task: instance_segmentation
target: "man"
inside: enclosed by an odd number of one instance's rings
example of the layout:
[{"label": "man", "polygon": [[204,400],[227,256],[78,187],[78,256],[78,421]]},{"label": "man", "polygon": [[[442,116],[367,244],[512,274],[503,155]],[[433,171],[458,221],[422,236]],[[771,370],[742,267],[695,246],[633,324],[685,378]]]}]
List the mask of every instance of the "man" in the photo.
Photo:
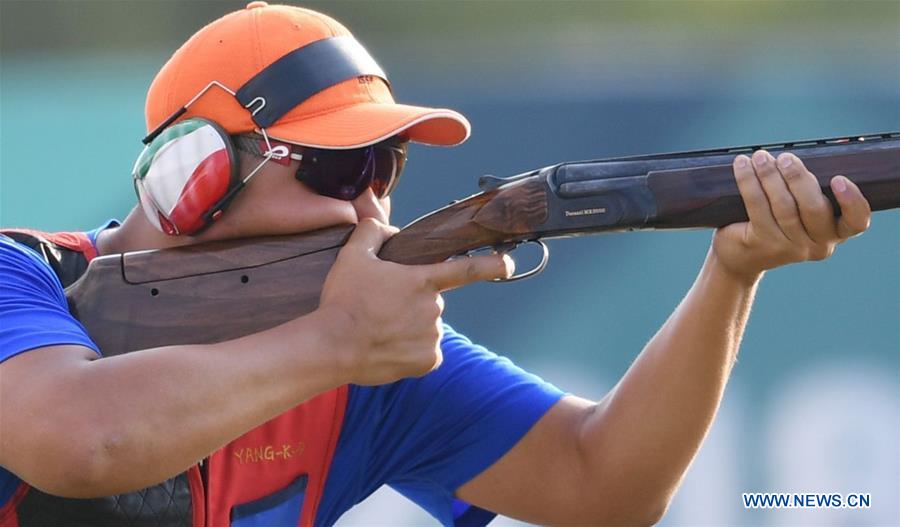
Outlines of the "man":
[{"label": "man", "polygon": [[[9,233],[23,243],[0,241],[0,467],[0,525],[328,525],[385,482],[420,504],[445,525],[482,525],[497,512],[537,523],[578,525],[654,523],[661,517],[713,419],[739,345],[755,289],[765,270],[792,262],[826,258],[840,242],[867,229],[870,207],[852,182],[837,176],[831,184],[843,213],[837,220],[812,175],[789,153],[775,159],[764,151],[735,158],[734,172],[751,220],[718,230],[703,267],[689,294],[605,399],[595,403],[562,392],[479,347],[440,322],[442,291],[478,280],[508,276],[509,263],[495,255],[415,267],[391,264],[374,256],[389,235],[390,192],[399,176],[407,141],[452,145],[468,137],[468,123],[457,112],[395,105],[383,73],[340,23],[311,11],[255,2],[204,27],[176,52],[154,80],[147,97],[148,148],[134,167],[140,205],[124,220],[86,234]],[[96,360],[103,354],[68,312],[62,290],[93,256],[245,236],[306,231],[343,223],[359,224],[325,282],[319,310],[273,329],[219,344],[172,346]]]}]

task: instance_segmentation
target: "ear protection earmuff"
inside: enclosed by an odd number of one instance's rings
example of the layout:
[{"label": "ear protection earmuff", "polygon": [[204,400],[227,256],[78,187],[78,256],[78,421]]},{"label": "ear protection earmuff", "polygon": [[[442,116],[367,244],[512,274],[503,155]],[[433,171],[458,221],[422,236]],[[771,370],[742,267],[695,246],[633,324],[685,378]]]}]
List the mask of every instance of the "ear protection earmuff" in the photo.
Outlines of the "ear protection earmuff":
[{"label": "ear protection earmuff", "polygon": [[[274,147],[267,136],[266,129],[291,110],[320,91],[352,78],[364,76],[376,76],[387,82],[386,75],[363,47],[350,36],[325,38],[305,45],[283,56],[251,78],[235,92],[217,81],[212,81],[183,106],[178,109],[145,137],[143,141],[146,146],[136,162],[132,171],[135,189],[142,207],[150,223],[166,234],[179,235],[199,232],[220,217],[226,207],[249,180],[269,160],[287,156],[290,151],[286,146]],[[175,123],[197,99],[214,86],[229,93],[250,113],[259,133],[264,137],[268,150],[263,155],[265,159],[248,175],[241,179],[232,139],[222,127],[210,120],[191,118]]]},{"label": "ear protection earmuff", "polygon": [[166,129],[149,143],[136,161],[133,171],[134,185],[142,207],[150,223],[167,234],[174,235],[195,233],[217,218],[235,193],[231,191],[240,186],[239,171],[234,146],[227,132],[214,122],[199,118],[189,118]]}]

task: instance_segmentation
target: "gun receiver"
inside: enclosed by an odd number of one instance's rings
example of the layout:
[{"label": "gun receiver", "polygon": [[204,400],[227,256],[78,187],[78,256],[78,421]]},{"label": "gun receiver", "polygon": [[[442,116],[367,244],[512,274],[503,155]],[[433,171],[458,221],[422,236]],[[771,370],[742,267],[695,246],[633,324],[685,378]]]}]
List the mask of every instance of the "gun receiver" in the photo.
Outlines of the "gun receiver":
[{"label": "gun receiver", "polygon": [[[383,245],[379,257],[403,264],[434,263],[481,248],[508,248],[522,242],[623,230],[716,227],[748,219],[730,167],[735,155],[765,148],[776,154],[787,149],[797,154],[814,174],[839,213],[827,182],[839,173],[857,183],[875,211],[900,207],[900,132],[845,139],[833,139],[559,164],[505,179],[486,177],[481,180],[482,191],[429,214],[408,225]],[[66,290],[71,309],[106,356],[164,345],[217,342],[264,330],[316,310],[324,279],[353,228],[346,225],[301,234],[228,241],[170,249],[103,256],[92,261],[86,274]]]}]

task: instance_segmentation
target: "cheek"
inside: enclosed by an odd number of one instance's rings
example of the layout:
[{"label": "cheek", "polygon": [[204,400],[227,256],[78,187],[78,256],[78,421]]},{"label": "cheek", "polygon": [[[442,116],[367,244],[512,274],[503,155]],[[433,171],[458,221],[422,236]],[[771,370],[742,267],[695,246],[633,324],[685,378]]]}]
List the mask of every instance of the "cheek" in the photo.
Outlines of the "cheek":
[{"label": "cheek", "polygon": [[238,196],[219,221],[207,230],[210,239],[217,239],[263,235],[297,233],[336,225],[357,223],[357,214],[349,202],[323,197],[311,191],[301,183],[295,180],[291,174],[261,174],[252,180]]}]

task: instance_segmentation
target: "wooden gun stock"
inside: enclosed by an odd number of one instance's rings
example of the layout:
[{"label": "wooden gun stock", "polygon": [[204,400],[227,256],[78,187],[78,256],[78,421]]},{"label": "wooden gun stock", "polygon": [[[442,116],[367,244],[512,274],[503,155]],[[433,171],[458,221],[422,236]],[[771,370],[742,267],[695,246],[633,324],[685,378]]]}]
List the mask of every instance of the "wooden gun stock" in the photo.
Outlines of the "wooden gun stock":
[{"label": "wooden gun stock", "polygon": [[[71,309],[106,356],[167,345],[219,342],[267,329],[316,310],[326,276],[354,227],[345,225],[302,234],[227,241],[178,248],[103,256],[92,261],[85,275],[65,291]],[[384,244],[378,256],[402,264],[434,263],[483,247],[510,247],[525,241],[625,230],[716,227],[748,219],[729,164],[737,153],[751,153],[752,147],[613,159],[556,165],[507,179],[483,178],[481,192],[429,214],[411,223]],[[819,179],[820,186],[839,212],[827,183],[836,174],[844,175],[858,184],[875,211],[900,207],[900,134],[890,133],[863,139],[817,141],[766,147],[775,153],[780,149],[793,150]]]},{"label": "wooden gun stock", "polygon": [[111,255],[93,259],[83,277],[65,290],[71,312],[85,327],[105,356],[168,345],[220,342],[264,330],[317,309],[322,285],[339,251],[353,230],[352,226],[344,225],[308,233],[219,242],[169,249]]}]

